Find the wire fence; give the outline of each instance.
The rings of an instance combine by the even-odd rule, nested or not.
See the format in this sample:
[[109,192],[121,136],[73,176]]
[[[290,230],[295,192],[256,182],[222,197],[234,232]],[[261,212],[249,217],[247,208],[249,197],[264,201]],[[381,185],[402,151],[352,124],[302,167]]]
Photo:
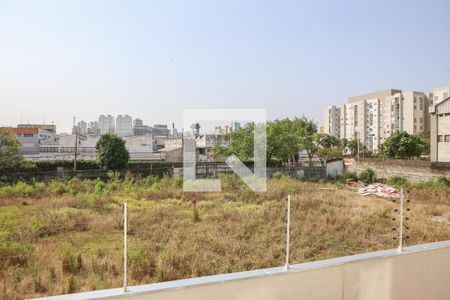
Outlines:
[[[127,292],[128,285],[247,270],[267,267],[280,266],[288,270],[292,262],[299,262],[299,255],[315,260],[314,251],[325,251],[326,244],[323,239],[329,234],[323,231],[323,236],[317,236],[317,245],[304,245],[302,239],[309,243],[315,239],[305,237],[308,229],[307,212],[314,203],[302,201],[302,194],[285,196],[269,208],[257,203],[238,204],[225,198],[219,207],[215,202],[199,201],[194,198],[190,201],[166,200],[177,205],[177,211],[163,202],[155,203],[133,203],[132,208],[124,201],[123,211],[110,216],[102,216],[109,220],[97,223],[100,234],[96,235],[82,228],[75,215],[69,217],[68,223],[58,224],[58,220],[47,225],[40,223],[42,229],[36,229],[33,236],[24,235],[16,241],[32,243],[37,240],[35,255],[40,262],[48,262],[48,274],[38,274],[34,284],[36,293],[47,294],[48,290],[40,290],[44,284],[40,279],[47,277],[52,280],[65,274],[71,278],[77,276],[82,280],[115,278],[108,283],[116,287],[121,279],[124,292]],[[393,200],[392,216],[385,226],[392,228],[391,241],[398,241],[398,251],[402,251],[404,244],[409,238],[408,232],[410,221],[410,200],[407,192],[401,190],[399,199]],[[33,266],[28,258],[33,254],[14,246],[9,253],[3,251],[0,260],[4,273],[7,265],[14,265],[14,269],[32,272]],[[57,234],[67,234],[65,244],[52,247],[52,240],[50,236]],[[69,287],[64,291],[72,291],[80,289],[81,285]],[[345,242],[336,248],[349,246]],[[334,222],[323,216],[325,222]],[[108,240],[102,234],[112,236]],[[24,251],[21,255],[12,251]]]

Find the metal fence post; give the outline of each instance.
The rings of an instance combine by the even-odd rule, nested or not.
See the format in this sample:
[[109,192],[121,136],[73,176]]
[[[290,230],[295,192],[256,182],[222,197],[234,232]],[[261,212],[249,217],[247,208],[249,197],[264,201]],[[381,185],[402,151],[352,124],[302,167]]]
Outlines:
[[288,270],[289,268],[289,249],[290,231],[290,211],[291,201],[291,197],[292,196],[288,195],[287,200],[287,209],[286,228],[286,244],[285,263],[285,270]]
[[403,212],[404,198],[404,194],[403,187],[400,191],[400,206],[399,217],[400,221],[399,230],[399,237],[398,252],[402,252],[403,248]]
[[124,245],[123,243],[124,249],[123,248],[124,255],[124,267],[123,272],[124,270],[123,277],[123,285],[124,293],[126,293],[128,289],[127,288],[127,202],[124,202],[124,225],[123,223],[124,230],[123,235],[124,233]]

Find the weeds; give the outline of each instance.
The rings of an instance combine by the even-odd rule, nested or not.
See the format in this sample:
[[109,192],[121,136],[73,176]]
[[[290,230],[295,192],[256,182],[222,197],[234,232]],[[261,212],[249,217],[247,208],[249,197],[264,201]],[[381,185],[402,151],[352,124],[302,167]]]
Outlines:
[[[0,185],[0,197],[9,197],[7,204],[0,206],[0,280],[4,282],[6,298],[27,298],[119,286],[122,280],[123,219],[122,202],[127,201],[129,205],[129,252],[128,256],[131,284],[147,283],[277,266],[283,265],[285,232],[286,204],[283,200],[287,194],[293,194],[291,212],[291,261],[296,263],[395,247],[392,230],[392,212],[396,205],[388,201],[371,197],[362,197],[344,185],[345,180],[357,174],[348,174],[338,177],[332,182],[304,182],[277,173],[267,183],[267,193],[253,193],[236,175],[221,175],[223,193],[184,193],[181,188],[183,181],[179,178],[135,178],[130,174],[121,180],[118,173],[111,173],[109,181],[73,179],[69,181],[35,182]],[[450,217],[450,190],[447,180],[440,178],[426,183],[413,183],[393,176],[385,181],[407,188],[411,201],[409,240],[412,244],[449,239],[450,226],[430,221],[434,215]]]

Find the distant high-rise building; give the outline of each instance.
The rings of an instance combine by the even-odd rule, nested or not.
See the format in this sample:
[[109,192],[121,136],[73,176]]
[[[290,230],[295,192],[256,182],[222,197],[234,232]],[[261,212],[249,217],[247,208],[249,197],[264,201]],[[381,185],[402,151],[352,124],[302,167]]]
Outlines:
[[219,135],[223,135],[224,131],[223,133],[223,129],[219,126],[216,126],[214,129],[214,134]]
[[73,127],[72,132],[72,134],[76,134],[75,133],[82,135],[86,135],[87,133],[87,123],[84,121],[79,121],[77,125]]
[[155,124],[154,126],[153,124],[152,132],[153,136],[166,137],[168,137],[170,133],[170,130],[169,130],[167,125],[161,124]]
[[129,136],[133,135],[133,126],[132,117],[128,115],[118,115],[116,119],[116,124],[115,131],[117,135],[122,136]]
[[232,127],[228,125],[225,125],[224,128],[223,132],[225,133],[223,134],[227,134],[231,133],[232,129]]
[[235,122],[235,121],[231,123],[231,127],[232,131],[236,132],[237,131],[241,128],[241,124],[239,122]]
[[99,123],[96,121],[92,121],[94,122],[89,122],[87,130],[87,134],[93,136],[98,136],[102,133],[100,133]]
[[144,126],[143,121],[142,119],[136,118],[135,120],[134,118],[133,125],[135,127]]
[[171,133],[173,137],[178,136],[178,131],[175,127],[175,123],[172,123],[172,131]]
[[199,136],[200,132],[200,124],[198,123],[196,123],[191,125],[191,135],[192,137],[196,137]]
[[376,152],[380,144],[395,131],[405,131],[411,134],[416,134],[422,132],[429,132],[429,116],[428,112],[429,100],[426,94],[422,92],[403,92],[400,90],[389,89],[384,91],[367,94],[359,96],[350,97],[347,104],[343,105],[327,107],[324,112],[324,132],[342,139],[358,139],[371,151]]
[[109,133],[114,133],[115,131],[115,120],[113,116],[111,115],[106,115],[108,116],[102,115],[100,115],[98,121],[100,132],[101,135]]

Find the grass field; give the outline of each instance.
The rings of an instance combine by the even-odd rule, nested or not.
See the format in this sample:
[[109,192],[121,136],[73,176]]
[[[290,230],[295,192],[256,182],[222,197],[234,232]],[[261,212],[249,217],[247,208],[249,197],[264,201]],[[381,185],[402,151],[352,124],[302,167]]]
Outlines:
[[[5,299],[17,299],[117,287],[122,285],[122,245],[123,221],[122,206],[124,201],[129,202],[129,265],[130,285],[284,265],[285,217],[286,203],[283,199],[285,195],[292,194],[291,227],[291,263],[297,263],[396,247],[397,241],[392,238],[398,234],[391,229],[396,226],[393,209],[398,206],[388,200],[372,197],[363,197],[341,183],[305,182],[284,177],[269,180],[266,193],[253,193],[236,178],[228,175],[222,178],[223,193],[182,193],[180,179],[165,178],[161,180],[151,177],[137,181],[130,176],[124,181],[113,175],[107,184],[99,180],[86,181],[72,178],[69,182],[57,181],[46,184],[37,181],[31,184],[0,185],[0,294]],[[444,182],[429,182],[408,186],[411,207],[407,245],[450,239],[450,225],[431,221],[432,216],[450,217],[450,189]]]

